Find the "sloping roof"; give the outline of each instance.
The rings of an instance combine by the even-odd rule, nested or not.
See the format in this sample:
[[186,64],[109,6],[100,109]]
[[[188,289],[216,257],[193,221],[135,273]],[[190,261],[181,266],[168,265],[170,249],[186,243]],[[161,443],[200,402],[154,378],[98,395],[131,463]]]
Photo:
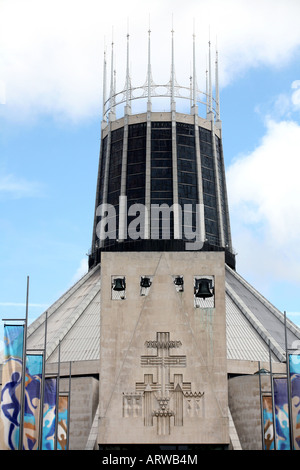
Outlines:
[[[269,347],[271,348],[273,360],[281,362],[285,360],[285,346],[284,315],[279,311],[237,273],[230,268],[226,266],[226,317],[227,339],[227,359],[258,361],[269,361]],[[58,345],[60,341],[61,361],[76,361],[99,360],[100,348],[100,295],[101,273],[99,265],[90,271],[47,310],[47,342],[46,355],[48,363],[57,362],[58,358]],[[28,348],[43,348],[44,344],[45,323],[46,313],[44,313],[33,323],[28,328]],[[300,329],[287,319],[287,334],[288,346],[292,347],[293,341],[300,340]]]
[[99,345],[100,329],[100,267],[99,265],[90,271],[61,297],[45,312],[35,321],[28,328],[27,345],[28,349],[33,348],[44,348],[44,343],[46,312],[47,314],[47,339],[46,354],[47,362],[57,362],[59,341],[61,345],[60,350],[60,362],[94,360],[99,359],[100,343]]
[[[284,314],[277,309],[244,279],[236,272],[226,265],[226,311],[227,333],[227,355],[229,359],[269,361],[269,344],[274,358],[280,361],[285,361],[285,337]],[[294,341],[300,340],[300,329],[287,318],[286,320],[287,330],[287,340],[288,348],[292,347]]]

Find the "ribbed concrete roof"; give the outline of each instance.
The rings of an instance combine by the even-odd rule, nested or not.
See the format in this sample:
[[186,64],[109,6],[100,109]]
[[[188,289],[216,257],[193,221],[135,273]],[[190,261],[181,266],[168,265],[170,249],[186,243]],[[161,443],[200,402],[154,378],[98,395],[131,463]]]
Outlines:
[[[273,358],[278,361],[285,361],[284,324],[284,316],[236,272],[226,266],[226,315],[227,337],[227,358],[236,360],[269,361],[269,341]],[[100,286],[101,278],[100,267],[98,266],[89,272],[48,309],[47,332],[47,348],[46,353],[48,363],[57,362],[58,354],[58,344],[61,343],[61,362],[76,361],[99,361],[100,345]],[[45,320],[47,313],[43,313],[28,329],[28,348],[43,348],[44,344]],[[294,340],[300,339],[300,330],[287,319],[288,332],[287,337],[290,348]]]
[[[100,346],[99,342],[100,332],[100,267],[97,266],[87,274],[71,288],[47,310],[47,343],[46,352],[47,362],[57,362],[58,354],[58,346],[60,341],[60,358],[61,362],[94,360],[99,359],[99,352]],[[44,342],[46,311],[38,319],[29,326],[28,331],[27,348],[44,348]]]
[[[269,354],[269,344],[274,357],[281,361],[285,360],[285,340],[284,315],[238,274],[226,265],[226,308],[227,328],[228,358],[237,359],[242,360],[244,355],[249,360],[268,360]],[[294,341],[300,340],[300,329],[287,318],[287,338],[288,348],[292,347]],[[237,339],[237,329],[235,324],[239,324],[239,334]],[[241,349],[238,351],[238,343]],[[233,312],[235,308],[235,316]]]

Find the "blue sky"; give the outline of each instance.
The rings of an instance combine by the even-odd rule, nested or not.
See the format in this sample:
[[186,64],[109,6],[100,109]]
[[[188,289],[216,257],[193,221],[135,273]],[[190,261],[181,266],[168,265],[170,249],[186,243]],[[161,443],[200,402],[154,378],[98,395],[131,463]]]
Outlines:
[[182,10],[182,2],[176,0],[115,2],[110,5],[102,1],[0,0],[0,127],[0,318],[25,316],[26,278],[30,276],[29,309],[29,322],[40,314],[86,271],[87,253],[91,243],[102,112],[102,65],[104,47],[109,58],[112,34],[114,39],[118,89],[125,84],[126,36],[129,23],[131,72],[133,82],[140,85],[145,82],[147,66],[147,34],[150,17],[153,79],[158,83],[167,83],[170,75],[170,53],[172,20],[175,33],[175,65],[177,81],[185,85],[189,82],[192,57],[192,34],[195,27],[197,54],[197,84],[204,90],[208,40],[218,47],[223,140],[230,208],[233,243],[237,254],[237,270],[281,310],[286,310],[290,318],[299,325],[300,255],[300,191],[299,187],[300,153],[300,2],[296,0],[187,0]]

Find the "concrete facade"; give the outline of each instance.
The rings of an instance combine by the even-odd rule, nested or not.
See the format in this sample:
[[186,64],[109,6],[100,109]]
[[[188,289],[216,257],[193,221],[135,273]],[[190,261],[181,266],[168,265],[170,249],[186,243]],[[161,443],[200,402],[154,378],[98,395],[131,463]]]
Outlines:
[[[103,253],[101,262],[102,282],[101,296],[99,430],[98,441],[99,445],[120,444],[208,444],[229,445],[229,433],[225,316],[224,253],[186,252],[178,253],[166,252],[120,253]],[[200,308],[194,306],[194,276],[214,276],[214,307]],[[113,300],[111,283],[114,276],[126,278],[125,300]],[[141,295],[140,278],[145,275],[150,276],[152,283],[147,295]],[[184,292],[177,292],[174,282],[175,275],[184,276]]]
[[[229,379],[228,384],[228,395],[229,405],[233,421],[239,437],[242,449],[245,450],[262,450],[261,408],[260,401],[259,376],[258,373],[257,375],[241,376]],[[261,375],[261,384],[262,392],[270,392],[270,375]]]
[[[85,377],[73,377],[71,383],[70,432],[70,450],[85,450],[94,418],[97,409],[99,398],[99,382],[97,378],[89,376]],[[60,389],[68,390],[68,378],[64,378],[60,383]]]

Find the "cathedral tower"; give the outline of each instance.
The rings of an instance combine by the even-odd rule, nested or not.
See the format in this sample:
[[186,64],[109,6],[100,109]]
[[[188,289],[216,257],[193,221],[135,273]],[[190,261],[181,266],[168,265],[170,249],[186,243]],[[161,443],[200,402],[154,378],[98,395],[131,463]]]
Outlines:
[[[236,260],[232,248],[226,188],[218,91],[218,60],[216,55],[216,97],[212,93],[211,48],[209,43],[209,66],[206,92],[200,92],[196,85],[196,67],[195,36],[193,36],[193,75],[190,88],[185,89],[176,83],[174,65],[174,31],[171,37],[171,78],[163,88],[152,80],[149,30],[148,43],[148,67],[146,84],[140,89],[131,87],[128,64],[125,89],[118,93],[115,87],[112,46],[110,95],[102,97],[104,103],[93,239],[89,263],[90,269],[99,263],[101,267],[100,354],[99,445],[103,448],[113,445],[149,444],[206,445],[226,447],[229,443],[226,362],[225,302],[225,263],[234,269]],[[170,110],[162,112],[152,110],[152,98],[170,98]],[[137,114],[131,111],[136,92],[142,90],[146,110]],[[188,101],[188,113],[176,112],[176,100],[184,95]],[[116,115],[117,107],[123,104],[124,112],[120,117]],[[129,36],[127,36],[127,65],[129,54]],[[200,107],[205,114],[200,117]]]
[[[154,83],[151,71],[149,30],[148,63],[147,81],[143,87],[132,88],[128,67],[126,75],[126,88],[118,93],[114,88],[113,49],[112,45],[110,97],[106,100],[105,91],[103,98],[104,104],[94,227],[91,253],[89,259],[90,268],[99,263],[102,251],[187,251],[224,251],[227,264],[234,268],[235,258],[232,247],[225,177],[218,91],[218,59],[216,54],[216,82],[215,86],[216,96],[212,97],[212,73],[209,65],[207,90],[201,93],[197,88],[196,80],[195,37],[193,37],[193,74],[190,89],[181,86],[175,81],[173,31],[172,39],[171,77],[161,93],[162,85]],[[170,112],[152,112],[152,98],[166,97],[170,98]],[[131,105],[137,93],[142,93],[146,108],[144,113],[133,114]],[[176,101],[179,97],[188,99],[189,113],[176,113]],[[116,109],[124,105],[124,115],[116,119]],[[129,55],[129,36],[127,36],[127,64]],[[106,58],[104,64],[104,85],[106,82]],[[200,107],[205,116],[199,115]],[[209,64],[211,56],[209,43]]]

